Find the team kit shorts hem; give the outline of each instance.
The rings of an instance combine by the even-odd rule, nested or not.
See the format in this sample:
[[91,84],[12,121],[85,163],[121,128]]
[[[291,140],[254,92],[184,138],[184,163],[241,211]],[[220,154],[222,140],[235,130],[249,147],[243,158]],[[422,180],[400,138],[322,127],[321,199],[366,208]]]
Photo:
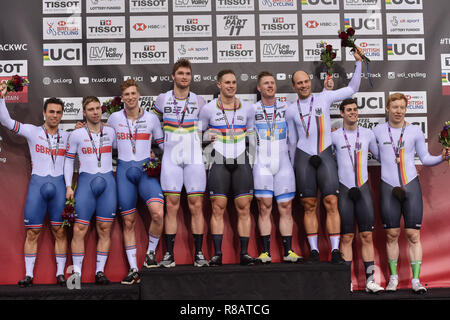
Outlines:
[[66,188],[63,175],[57,176],[55,177],[50,175],[44,176],[39,176],[35,174],[32,174],[29,183],[24,213],[24,220],[25,228],[30,229],[38,229],[42,228],[47,211],[48,212],[51,225],[55,227],[62,225],[63,221],[62,215],[65,205],[66,200],[65,195]]
[[298,148],[296,149],[294,170],[295,172],[297,192],[301,198],[316,198],[318,188],[320,191],[323,198],[329,195],[338,195],[339,191],[339,181],[338,176],[337,163],[332,154],[332,147],[330,146],[320,153],[319,155],[321,162],[317,169],[310,163],[310,158],[313,156]]
[[101,173],[91,174],[83,172],[78,176],[78,186],[75,195],[75,206],[76,218],[75,222],[84,225],[89,225],[91,219],[95,212],[97,222],[114,222],[117,209],[117,187],[112,171],[105,173]]
[[341,183],[340,184],[338,199],[338,208],[341,219],[341,234],[355,233],[355,218],[357,223],[359,232],[372,232],[374,228],[374,209],[372,196],[368,182],[367,181],[359,188],[360,192],[360,197],[355,201],[349,197],[349,190],[351,190]]
[[401,222],[401,218],[403,215],[405,229],[414,229],[419,230],[421,229],[423,214],[423,205],[422,194],[419,179],[416,177],[402,188],[405,192],[405,199],[402,204],[393,194],[392,191],[394,187],[382,180],[381,183],[380,209],[382,222],[385,229],[400,228]]
[[148,205],[155,203],[164,204],[164,196],[160,185],[157,178],[148,176],[143,170],[143,164],[149,160],[149,158],[139,161],[124,161],[119,159],[117,167],[116,177],[117,181],[117,192],[120,215],[125,216],[135,213],[138,195]]
[[231,163],[225,159],[219,163],[214,162],[209,171],[207,187],[210,197],[211,198],[216,198],[220,197],[225,198],[230,194],[236,199],[247,197],[253,197],[253,178],[252,169],[248,161],[247,155],[245,158],[245,163]]

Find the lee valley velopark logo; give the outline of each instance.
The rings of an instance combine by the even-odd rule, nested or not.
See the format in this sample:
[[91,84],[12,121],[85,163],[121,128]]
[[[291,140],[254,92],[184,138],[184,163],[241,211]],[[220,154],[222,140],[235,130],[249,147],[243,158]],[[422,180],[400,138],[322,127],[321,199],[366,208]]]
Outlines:
[[125,43],[118,43],[107,42],[103,43],[87,43],[87,65],[121,65],[126,63],[126,54]]
[[213,0],[173,0],[173,11],[176,12],[184,12],[188,11],[190,12],[207,11],[211,11],[211,1]]
[[249,36],[255,36],[255,28],[254,15],[247,15],[234,14],[230,15],[216,15],[217,27],[217,36],[220,37]]
[[74,39],[81,39],[82,37],[81,17],[54,17],[50,18],[43,18],[43,40],[51,40]]
[[298,40],[260,40],[260,46],[261,62],[275,62],[294,61],[298,61]]
[[130,60],[131,64],[169,64],[169,42],[148,42],[134,42],[130,43]]

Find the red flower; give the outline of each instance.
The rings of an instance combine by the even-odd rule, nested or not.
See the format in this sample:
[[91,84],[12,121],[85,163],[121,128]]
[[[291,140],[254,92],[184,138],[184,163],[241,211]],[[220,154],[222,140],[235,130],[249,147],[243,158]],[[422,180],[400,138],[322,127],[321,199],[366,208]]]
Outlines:
[[342,39],[341,42],[341,46],[344,47],[348,47],[349,45],[347,40]]
[[447,138],[448,136],[448,131],[444,130],[442,130],[441,133],[441,137],[443,138]]
[[349,36],[346,32],[342,31],[339,35],[339,38],[343,40],[347,40],[349,37]]
[[354,37],[355,31],[354,29],[350,27],[350,28],[347,29],[346,32],[348,35],[348,36],[352,37],[353,35]]
[[75,211],[73,206],[71,205],[66,205],[64,209],[64,213],[69,214],[74,213],[74,211]]
[[326,48],[327,53],[328,52],[332,52],[332,45],[327,45]]
[[337,55],[336,52],[332,52],[331,54],[331,58],[334,59],[335,59]]
[[118,96],[114,98],[114,105],[120,105],[122,101],[120,97],[118,97]]

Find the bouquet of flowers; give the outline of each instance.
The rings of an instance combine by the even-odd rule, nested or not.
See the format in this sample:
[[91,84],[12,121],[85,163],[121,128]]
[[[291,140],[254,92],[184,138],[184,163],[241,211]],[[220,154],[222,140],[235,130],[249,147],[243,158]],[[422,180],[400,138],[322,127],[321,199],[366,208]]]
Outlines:
[[[341,40],[341,46],[343,47],[347,47],[351,48],[352,53],[353,52],[357,50],[357,47],[355,43],[356,39],[354,37],[355,33],[354,29],[350,27],[344,31],[338,31],[339,37]],[[371,60],[368,58],[363,54],[359,51],[358,52],[358,53],[361,57],[363,62],[367,63]]]
[[62,214],[63,222],[62,227],[71,227],[75,221],[75,200],[73,199],[67,199],[65,203],[65,207]]
[[[445,149],[450,148],[450,121],[446,121],[444,126],[442,130],[439,135],[439,141]],[[448,155],[446,159],[448,160]],[[450,164],[450,159],[449,161],[449,166]]]
[[103,103],[102,108],[102,112],[105,113],[111,114],[122,109],[123,109],[123,103],[121,97],[117,96],[115,98],[107,100],[107,101]]
[[26,78],[16,75],[14,75],[10,80],[6,81],[2,81],[1,86],[0,93],[0,97],[4,98],[7,94],[7,92],[22,92],[24,87],[29,86],[29,82]]
[[143,165],[143,171],[147,173],[148,176],[153,177],[157,177],[160,175],[161,169],[161,161],[159,158],[155,157],[151,157],[149,161],[145,162]]
[[336,51],[337,50],[333,49],[332,45],[326,45],[322,40],[320,45],[322,49],[320,59],[321,57],[321,61],[325,63],[328,76],[331,76],[333,72],[334,65],[334,61],[333,61],[336,57]]

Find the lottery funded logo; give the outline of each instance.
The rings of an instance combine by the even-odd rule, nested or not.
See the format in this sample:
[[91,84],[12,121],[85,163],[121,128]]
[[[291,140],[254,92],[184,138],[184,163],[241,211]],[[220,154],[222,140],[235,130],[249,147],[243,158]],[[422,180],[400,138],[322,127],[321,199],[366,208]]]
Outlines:
[[174,63],[181,58],[185,58],[189,60],[193,63],[213,63],[213,58],[212,49],[213,51],[212,41],[180,41],[182,42],[174,41]]
[[423,13],[407,13],[404,12],[400,13],[386,13],[387,34],[397,34],[401,35],[414,34],[424,34],[424,28]]
[[45,14],[81,14],[82,2],[81,0],[43,0],[42,3],[42,9],[43,7],[42,13]]
[[125,12],[125,0],[87,0],[86,3],[86,12],[89,13],[121,13]]

